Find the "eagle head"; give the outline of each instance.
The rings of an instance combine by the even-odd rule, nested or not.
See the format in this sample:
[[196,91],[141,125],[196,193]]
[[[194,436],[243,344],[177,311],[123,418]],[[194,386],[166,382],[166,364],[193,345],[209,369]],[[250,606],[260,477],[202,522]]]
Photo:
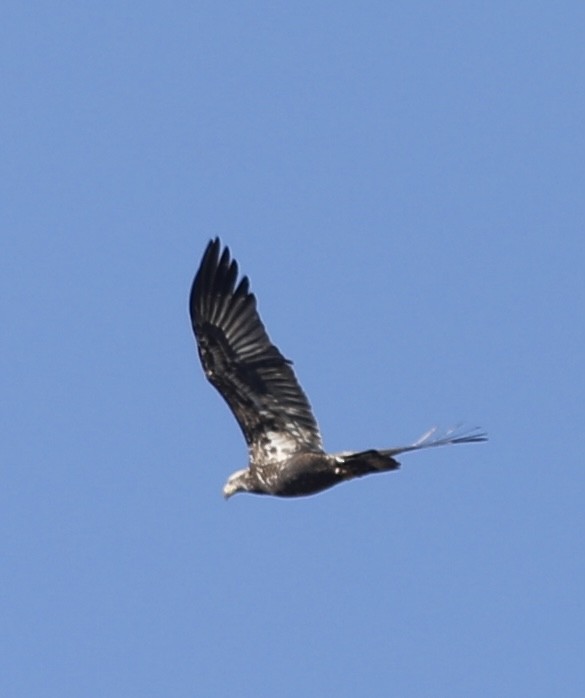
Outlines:
[[250,470],[246,468],[237,471],[230,475],[223,488],[223,495],[225,499],[229,499],[233,495],[239,492],[247,492],[252,491],[253,488],[250,479]]

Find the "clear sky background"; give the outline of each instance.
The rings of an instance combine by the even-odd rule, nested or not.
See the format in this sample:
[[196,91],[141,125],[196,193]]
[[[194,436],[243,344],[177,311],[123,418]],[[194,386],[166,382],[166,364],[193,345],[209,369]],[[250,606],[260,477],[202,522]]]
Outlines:
[[[0,694],[7,697],[378,696],[585,696],[584,426],[585,274],[585,5],[581,2],[214,2],[6,2],[0,23],[1,93],[1,461]],[[251,280],[270,337],[291,360],[317,414],[328,450],[408,444],[432,426],[481,425],[491,434],[489,443],[403,455],[401,471],[347,483],[315,497],[291,501],[240,495],[225,503],[220,492],[226,477],[248,461],[243,440],[231,413],[202,375],[187,314],[188,289],[208,239],[219,234]]]

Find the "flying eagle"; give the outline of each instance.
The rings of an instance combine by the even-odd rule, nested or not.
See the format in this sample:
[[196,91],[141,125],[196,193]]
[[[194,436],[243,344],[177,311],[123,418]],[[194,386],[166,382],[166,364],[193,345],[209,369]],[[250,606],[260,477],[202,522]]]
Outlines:
[[238,492],[290,497],[314,494],[347,480],[373,473],[395,470],[400,466],[394,455],[433,446],[486,441],[486,435],[476,429],[468,432],[448,431],[440,436],[433,428],[412,445],[387,449],[329,454],[324,451],[320,431],[307,398],[296,378],[291,364],[270,340],[256,308],[256,297],[250,292],[248,279],[245,275],[238,283],[238,263],[231,258],[229,248],[222,249],[217,237],[208,244],[192,286],[190,296],[190,315],[202,365],[207,378],[221,394],[234,414],[244,435],[249,450],[249,466],[230,475],[223,489],[225,499]]

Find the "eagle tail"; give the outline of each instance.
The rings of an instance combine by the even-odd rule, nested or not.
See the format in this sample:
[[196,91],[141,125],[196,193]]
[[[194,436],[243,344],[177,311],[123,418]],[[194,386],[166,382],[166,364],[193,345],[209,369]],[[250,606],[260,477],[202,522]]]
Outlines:
[[394,459],[391,455],[384,452],[385,451],[371,450],[356,452],[346,452],[341,454],[337,454],[336,459],[345,478],[349,479],[375,473],[395,470],[400,467],[400,463]]

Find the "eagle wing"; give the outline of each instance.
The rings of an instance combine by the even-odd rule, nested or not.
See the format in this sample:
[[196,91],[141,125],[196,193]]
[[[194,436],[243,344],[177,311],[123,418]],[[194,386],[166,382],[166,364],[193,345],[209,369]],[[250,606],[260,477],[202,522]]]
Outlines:
[[271,342],[257,311],[255,297],[249,290],[249,281],[245,275],[237,284],[238,268],[236,261],[231,259],[229,248],[225,247],[220,255],[220,242],[217,238],[208,244],[192,286],[190,297],[190,314],[199,354],[206,377],[221,394],[234,414],[242,430],[250,452],[252,463],[259,465],[280,461],[292,454],[303,450],[322,451],[322,442],[318,427],[307,398],[295,377],[291,364]]

